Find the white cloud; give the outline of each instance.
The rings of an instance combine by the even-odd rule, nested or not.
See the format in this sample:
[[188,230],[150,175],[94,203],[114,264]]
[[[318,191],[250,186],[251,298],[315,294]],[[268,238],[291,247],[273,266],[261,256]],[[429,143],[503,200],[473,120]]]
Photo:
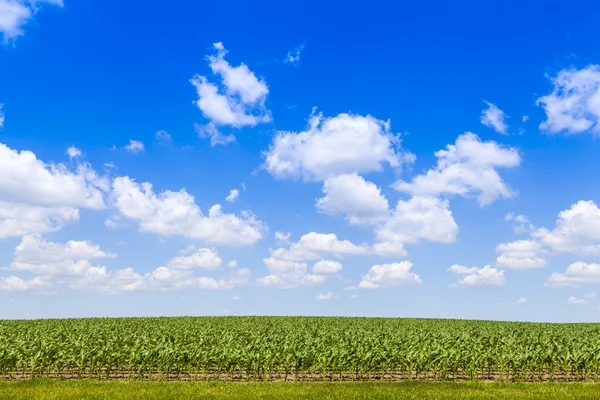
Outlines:
[[70,146],[67,150],[67,153],[68,155],[71,159],[81,157],[82,155],[82,151],[74,146]]
[[306,45],[302,44],[301,45],[297,47],[292,51],[288,52],[284,62],[287,63],[291,64],[296,65],[299,63],[301,54]]
[[230,268],[236,268],[238,263],[237,264],[237,260],[232,260],[228,262],[227,267]]
[[45,276],[67,276],[82,275],[92,267],[89,260],[101,258],[115,258],[114,254],[102,251],[98,245],[94,245],[85,241],[69,241],[65,244],[52,242],[47,241],[39,235],[30,235],[23,237],[20,244],[16,247],[13,261],[10,265],[10,269],[16,271],[25,271]]
[[[205,76],[195,75],[190,82],[196,87],[198,98],[196,104],[203,114],[212,124],[210,130],[218,133],[216,126],[226,125],[238,128],[246,126],[255,126],[260,123],[266,123],[271,121],[271,116],[265,106],[266,98],[269,92],[268,88],[264,80],[258,79],[254,73],[243,63],[236,67],[232,67],[224,58],[227,52],[221,42],[213,44],[216,54],[208,57],[209,65],[213,73],[219,75],[221,82],[219,86],[209,82]],[[224,142],[216,140],[215,144],[226,144],[232,140]],[[210,132],[206,133],[211,137],[211,142],[215,134]]]
[[96,291],[103,293],[113,293],[143,291],[158,292],[165,292],[181,290],[191,288],[210,290],[228,289],[247,284],[250,278],[250,271],[246,269],[236,270],[226,278],[220,279],[205,277],[197,277],[190,271],[172,269],[167,267],[160,267],[151,272],[142,275],[129,268],[113,271],[107,271],[105,267],[99,267],[88,269],[83,276],[70,281],[69,285],[72,289]]
[[161,130],[155,133],[155,141],[157,144],[164,145],[168,145],[172,143],[172,136],[167,132],[163,130]]
[[529,116],[525,115],[523,116],[522,117],[522,122],[524,123],[528,121],[529,120]]
[[25,280],[21,278],[14,276],[10,276],[8,277],[0,277],[0,292],[4,291],[7,292],[22,292],[34,289],[39,289],[49,287],[51,284],[45,280],[40,277],[37,277],[30,280]]
[[271,274],[258,280],[263,286],[271,286],[283,288],[291,288],[302,285],[313,285],[321,283],[326,280],[326,276],[315,274],[309,274],[306,263],[277,259],[278,258],[269,257],[264,259],[264,263]]
[[576,305],[580,305],[587,304],[587,300],[583,299],[580,299],[573,296],[570,296],[567,301],[567,304]]
[[561,70],[556,77],[550,78],[554,87],[551,93],[538,99],[536,103],[544,108],[547,119],[540,124],[540,129],[552,134],[563,132],[574,134],[589,131],[595,134],[600,134],[600,65],[590,65],[582,69],[578,70],[574,68]]
[[405,255],[404,243],[415,243],[421,240],[446,243],[455,242],[458,228],[449,208],[449,201],[436,198],[416,196],[407,201],[399,201],[389,217],[381,224],[375,227],[376,238],[378,242],[373,247],[374,252],[384,255]]
[[445,150],[436,151],[437,163],[436,168],[428,170],[426,174],[416,176],[411,182],[399,181],[392,186],[397,190],[420,196],[427,195],[452,194],[467,197],[476,196],[481,206],[489,204],[499,197],[508,198],[515,195],[506,185],[495,168],[508,168],[517,166],[520,162],[520,155],[516,149],[500,145],[494,141],[482,142],[477,135],[469,132],[458,137],[455,144],[447,146]]
[[33,152],[13,150],[0,142],[0,237],[20,236],[32,233],[41,233],[55,231],[69,223],[76,222],[79,218],[79,208],[101,210],[105,208],[104,193],[110,189],[107,179],[98,176],[88,163],[77,164],[74,171],[62,164],[47,164],[38,159]]
[[394,168],[400,168],[403,163],[415,161],[413,155],[401,153],[399,136],[390,133],[390,123],[367,116],[340,114],[332,118],[323,118],[322,114],[314,114],[314,109],[307,130],[298,133],[278,131],[269,149],[265,154],[266,159],[263,167],[276,178],[296,178],[301,177],[307,180],[324,180],[340,174],[364,173],[372,171],[381,171],[385,162]]
[[482,115],[480,119],[481,123],[486,126],[493,128],[497,132],[501,134],[507,134],[508,130],[508,126],[505,121],[506,116],[505,116],[504,112],[495,105],[487,101],[483,101],[487,105],[487,109],[482,110]]
[[541,268],[545,267],[546,262],[543,258],[539,257],[539,253],[542,252],[541,246],[536,242],[532,240],[519,240],[514,242],[499,244],[496,248],[496,252],[501,253],[496,262],[498,267],[506,269],[520,269]]
[[568,286],[577,287],[583,284],[589,284],[600,283],[600,264],[591,263],[591,264],[579,261],[568,266],[567,270],[563,273],[553,273],[546,281],[546,286]]
[[524,215],[515,215],[512,213],[510,213],[505,216],[505,220],[510,222],[514,222],[513,229],[515,233],[519,234],[533,231],[536,228],[530,222],[528,218]]
[[118,177],[113,180],[113,194],[114,205],[122,217],[139,222],[141,231],[157,233],[165,236],[178,235],[202,240],[206,243],[235,246],[250,245],[261,239],[266,228],[255,216],[248,212],[243,212],[240,217],[233,214],[223,214],[220,205],[215,205],[210,208],[208,215],[203,214],[192,196],[183,189],[178,192],[166,191],[158,194],[154,192],[150,183],[139,184],[128,177]]
[[374,184],[365,180],[364,178],[354,173],[350,174],[341,175],[329,178],[324,182],[323,191],[325,196],[317,200],[316,207],[322,213],[332,215],[345,214],[348,221],[353,224],[373,223],[385,216],[388,211],[388,201],[381,193],[380,189]]
[[[5,117],[5,115],[3,111],[3,106],[4,106],[1,102],[0,104],[0,129],[2,129],[4,125]],[[0,0],[1,1],[3,0]]]
[[369,251],[369,246],[365,244],[357,245],[347,240],[339,240],[335,234],[326,234],[311,232],[302,236],[299,241],[290,245],[289,249],[283,248],[279,248],[275,250],[271,250],[271,256],[279,259],[295,261],[314,260],[320,259],[322,255],[332,255],[336,257],[341,257],[345,255],[352,255],[367,254]]
[[194,126],[195,130],[200,138],[205,139],[210,139],[210,143],[212,147],[219,145],[226,145],[235,141],[235,136],[232,134],[227,135],[223,135],[214,124],[211,122],[203,126],[196,123]]
[[597,298],[597,294],[596,292],[592,292],[585,295],[585,297],[589,299],[592,299]]
[[214,250],[206,248],[202,248],[196,250],[193,254],[186,256],[178,256],[168,261],[167,267],[174,269],[190,270],[197,269],[217,269],[221,267],[223,261]]
[[39,3],[47,3],[57,5],[62,7],[62,0],[0,0],[0,33],[2,33],[5,44],[6,43],[24,34],[23,27],[26,23],[30,21],[37,11]]
[[514,303],[509,303],[509,305],[513,306],[525,304],[528,301],[524,298],[522,297],[513,302]]
[[358,286],[359,288],[366,289],[375,289],[385,287],[390,287],[408,284],[421,284],[421,281],[418,275],[410,272],[413,265],[410,261],[403,261],[398,263],[378,265],[374,265],[367,274],[363,276]]
[[476,273],[480,269],[476,267],[467,267],[456,264],[447,269],[447,270],[456,274],[464,275],[468,275]]
[[337,296],[332,292],[328,292],[326,293],[321,293],[316,296],[316,299],[320,301],[325,301],[337,299]]
[[128,145],[124,147],[125,150],[132,153],[136,154],[144,151],[144,145],[141,141],[135,140],[130,140]]
[[450,286],[497,286],[506,284],[504,272],[487,265],[484,268],[474,270],[465,267],[457,268],[451,267],[450,271],[455,273],[464,274],[469,270],[469,274],[455,284]]
[[287,232],[288,233],[277,231],[274,235],[277,242],[282,245],[289,243],[289,240],[291,236],[291,233]]
[[531,234],[543,244],[559,252],[570,252],[579,254],[594,255],[600,254],[600,210],[593,201],[579,201],[568,209],[560,212],[557,219],[555,228],[551,231],[543,228],[536,230]]
[[235,189],[231,189],[229,194],[226,198],[225,200],[232,203],[239,197],[239,190]]
[[318,274],[331,274],[340,272],[344,268],[340,262],[329,260],[320,260],[314,264],[313,269],[313,273]]

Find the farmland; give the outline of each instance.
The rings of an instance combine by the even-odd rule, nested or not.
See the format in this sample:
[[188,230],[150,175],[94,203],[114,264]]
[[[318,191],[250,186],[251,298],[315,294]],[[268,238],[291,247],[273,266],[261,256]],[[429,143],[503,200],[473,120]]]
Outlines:
[[89,378],[96,380],[295,381],[448,381],[452,380],[497,381],[597,381],[600,373],[600,324],[554,324],[451,320],[301,317],[180,317],[176,318],[149,318],[0,321],[0,379],[5,380],[20,380],[32,378],[66,379]]

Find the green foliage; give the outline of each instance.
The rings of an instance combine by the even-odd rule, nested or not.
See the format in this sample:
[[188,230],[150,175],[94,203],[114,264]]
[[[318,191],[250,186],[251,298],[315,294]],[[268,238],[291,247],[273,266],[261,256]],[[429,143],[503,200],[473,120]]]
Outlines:
[[100,379],[263,380],[447,380],[451,379],[549,381],[558,380],[597,380],[600,372],[600,324],[550,324],[447,320],[359,318],[279,317],[182,317],[178,318],[154,318],[0,321],[0,377],[6,379],[41,377],[60,378],[71,377]]

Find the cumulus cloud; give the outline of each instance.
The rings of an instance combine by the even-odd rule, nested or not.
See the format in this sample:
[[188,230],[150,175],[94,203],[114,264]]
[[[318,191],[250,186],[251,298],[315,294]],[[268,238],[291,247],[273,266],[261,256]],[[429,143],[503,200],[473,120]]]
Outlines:
[[449,271],[455,273],[467,276],[450,286],[497,286],[506,284],[504,272],[487,265],[482,268],[469,268],[457,265],[455,265],[449,268]]
[[483,125],[493,128],[497,132],[501,134],[507,134],[508,130],[508,126],[505,121],[506,116],[505,116],[504,112],[495,105],[487,101],[485,101],[487,108],[483,110],[480,120]]
[[130,140],[128,145],[124,147],[125,150],[132,153],[136,154],[144,151],[145,150],[144,145],[141,141],[135,140]]
[[455,242],[458,228],[449,208],[449,202],[434,197],[416,196],[407,201],[400,200],[390,216],[382,223],[374,227],[377,241],[373,247],[374,252],[383,255],[405,255],[404,243],[416,243],[422,240],[445,243]]
[[388,201],[381,193],[380,189],[374,184],[365,180],[365,179],[355,173],[342,175],[329,178],[324,182],[323,191],[325,196],[317,200],[317,209],[322,213],[331,215],[344,214],[349,222],[353,224],[373,223],[385,216],[388,211]]
[[168,262],[167,267],[174,269],[188,270],[199,269],[205,269],[209,270],[214,269],[218,269],[221,267],[223,260],[218,256],[217,252],[207,248],[202,248],[194,251],[191,255],[175,257]]
[[332,292],[328,292],[326,293],[321,293],[316,296],[316,300],[323,301],[325,301],[337,299],[337,296]]
[[569,265],[564,273],[552,273],[545,283],[548,286],[565,286],[578,287],[584,284],[595,284],[600,283],[600,264],[592,263],[589,264],[584,262],[579,261]]
[[340,114],[332,118],[324,118],[321,113],[317,114],[313,111],[307,129],[301,132],[278,131],[265,156],[264,168],[276,178],[302,178],[306,180],[323,180],[343,174],[363,173],[382,170],[385,163],[394,168],[400,168],[402,164],[414,161],[414,155],[401,152],[399,136],[391,134],[389,121],[378,120],[371,116],[364,116],[349,114]]
[[139,184],[128,177],[119,177],[114,179],[112,195],[115,207],[123,218],[138,222],[141,231],[157,233],[165,236],[178,235],[201,240],[211,244],[237,246],[250,245],[261,239],[267,227],[250,212],[244,212],[239,216],[232,214],[223,214],[220,205],[215,205],[210,208],[207,215],[203,214],[192,196],[183,189],[177,192],[167,191],[157,194],[153,191],[152,184],[148,183]]
[[528,301],[524,298],[522,297],[518,299],[514,302],[508,304],[512,306],[513,306],[525,304]]
[[172,136],[167,132],[163,130],[161,130],[155,133],[155,142],[160,145],[170,145],[172,142]]
[[209,123],[203,128],[198,125],[196,129],[201,137],[211,138],[211,145],[226,144],[234,140],[233,135],[224,136],[218,130],[217,126],[228,126],[236,128],[241,128],[247,126],[255,126],[261,123],[271,122],[271,115],[265,105],[266,98],[269,92],[268,87],[264,80],[260,79],[243,63],[236,67],[231,66],[225,59],[227,52],[222,43],[218,42],[212,45],[216,53],[207,57],[212,72],[220,78],[220,83],[212,83],[204,76],[196,75],[190,81],[196,89],[198,98],[195,103]]
[[413,265],[410,261],[403,261],[398,263],[378,265],[374,265],[367,274],[363,276],[358,286],[359,288],[366,289],[375,289],[387,287],[391,287],[408,284],[421,284],[421,280],[417,274],[410,272]]
[[4,105],[0,103],[0,129],[2,129],[4,125],[5,117],[5,115],[3,111],[3,107]]
[[543,228],[535,230],[531,235],[543,244],[558,252],[568,252],[587,255],[596,255],[600,254],[600,210],[596,204],[592,201],[578,201],[568,209],[560,212],[557,219],[555,228],[550,230]]
[[46,240],[39,235],[34,234],[23,237],[19,245],[16,247],[13,260],[9,267],[12,271],[24,271],[44,276],[68,276],[81,275],[89,269],[93,267],[88,260],[103,258],[112,258],[116,257],[114,254],[100,250],[99,246],[86,241],[69,241],[65,244],[52,242]]
[[577,298],[573,296],[570,296],[567,301],[567,304],[576,305],[580,305],[587,304],[588,301],[584,299]]
[[515,215],[514,213],[510,213],[505,216],[505,220],[509,222],[513,222],[513,229],[515,233],[519,234],[533,231],[535,228],[533,225],[525,215]]
[[600,65],[590,65],[579,70],[574,68],[561,70],[556,76],[549,78],[554,86],[551,93],[538,99],[537,105],[543,106],[547,119],[540,124],[540,129],[551,134],[565,132],[569,134],[575,134],[588,131],[594,134],[600,134]]
[[290,244],[288,248],[280,248],[270,251],[272,257],[284,260],[298,261],[313,260],[318,260],[324,255],[332,255],[339,258],[345,255],[353,255],[368,254],[369,250],[369,246],[365,244],[357,245],[348,240],[339,240],[335,234],[326,234],[311,232],[302,236],[298,242]]
[[291,236],[291,233],[289,232],[285,233],[287,232],[276,231],[274,235],[276,240],[278,244],[283,245],[289,243],[289,240]]
[[341,263],[336,261],[328,260],[320,260],[314,264],[313,269],[313,273],[318,274],[331,274],[340,272],[343,268]]
[[69,158],[74,159],[72,158],[77,158],[82,156],[82,151],[74,146],[70,146],[67,150],[67,155],[68,153]]
[[0,34],[1,32],[5,43],[15,39],[24,34],[23,27],[31,20],[38,10],[41,3],[45,3],[63,6],[62,0],[0,0]]
[[79,163],[72,169],[62,164],[48,164],[38,159],[34,153],[26,150],[21,151],[13,150],[0,142],[0,238],[55,231],[70,223],[75,222],[79,219],[79,208],[101,210],[105,208],[105,193],[109,191],[109,184],[106,178],[98,176],[88,163]]
[[239,190],[235,189],[231,189],[229,194],[226,198],[225,200],[232,203],[239,197]]
[[500,254],[496,261],[498,267],[506,269],[521,269],[542,268],[546,266],[546,261],[538,255],[543,251],[540,244],[532,240],[519,240],[514,242],[500,244],[496,247],[496,251]]
[[272,257],[263,259],[265,264],[271,275],[259,279],[258,282],[263,285],[284,288],[291,288],[303,285],[313,285],[321,283],[326,280],[326,276],[318,274],[309,274],[306,263],[279,259]]
[[513,191],[508,188],[496,170],[498,168],[511,168],[519,165],[521,160],[518,151],[514,148],[503,146],[493,141],[482,142],[476,134],[468,132],[458,137],[455,144],[449,145],[443,150],[436,152],[437,166],[423,175],[418,175],[411,182],[399,181],[392,186],[397,190],[419,196],[429,195],[433,196],[444,194],[459,195],[465,197],[476,197],[481,206],[488,205],[499,197],[508,198],[514,195]]
[[40,277],[37,277],[29,280],[25,280],[19,277],[13,276],[7,277],[0,277],[0,292],[22,292],[35,289],[39,289],[49,287],[51,284],[45,280]]

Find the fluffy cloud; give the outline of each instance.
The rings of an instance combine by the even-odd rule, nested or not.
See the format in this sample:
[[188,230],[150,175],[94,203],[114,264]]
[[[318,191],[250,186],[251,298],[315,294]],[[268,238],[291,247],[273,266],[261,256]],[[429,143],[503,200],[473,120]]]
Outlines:
[[497,132],[501,134],[507,134],[508,126],[505,121],[505,116],[504,112],[495,105],[489,102],[485,101],[487,108],[483,110],[480,120],[483,125],[493,128]]
[[480,269],[478,268],[469,268],[457,265],[455,265],[448,269],[448,270],[454,273],[459,274],[466,275],[465,277],[451,286],[497,286],[506,284],[504,272],[494,268],[488,265]]
[[125,150],[132,153],[136,154],[144,151],[145,150],[144,145],[141,141],[135,140],[130,140],[128,145],[124,147]]
[[0,0],[0,32],[2,33],[5,43],[19,36],[23,35],[23,26],[34,16],[38,9],[38,4],[43,3],[47,3],[62,6],[63,4],[62,0]]
[[559,252],[569,252],[590,255],[596,255],[600,254],[600,210],[593,201],[579,201],[568,209],[560,212],[554,229],[550,230],[542,228],[535,231],[531,234],[543,244]]
[[164,145],[168,145],[172,143],[172,136],[167,132],[163,130],[156,132],[155,137],[155,141],[157,144]]
[[336,261],[328,260],[320,260],[314,264],[313,269],[314,274],[328,274],[337,273],[342,271],[343,267],[341,263]]
[[509,303],[509,305],[513,306],[525,304],[528,301],[524,298],[522,297],[513,302],[514,303]]
[[567,301],[567,304],[576,305],[580,305],[587,304],[587,300],[583,299],[580,299],[573,296],[570,296]]
[[81,275],[93,267],[88,260],[103,258],[115,258],[114,254],[102,251],[98,246],[85,241],[69,241],[65,244],[50,242],[44,239],[39,235],[31,235],[23,237],[20,244],[16,247],[13,261],[10,265],[10,269],[17,271],[25,271],[44,276],[68,276]]
[[197,269],[217,269],[221,267],[223,261],[214,250],[206,248],[202,248],[197,250],[189,256],[181,256],[171,259],[168,263],[168,267],[174,269],[190,270]]
[[231,189],[229,194],[226,198],[225,200],[229,202],[234,202],[239,196],[239,190],[235,189]]
[[235,141],[236,140],[234,134],[225,135],[220,132],[213,122],[211,122],[203,126],[195,123],[194,128],[199,137],[203,139],[210,139],[210,143],[212,147],[219,145],[226,145]]
[[418,275],[410,272],[413,265],[410,261],[403,261],[398,263],[378,265],[374,265],[367,274],[363,276],[358,286],[359,288],[366,289],[373,289],[397,286],[407,284],[421,284],[421,281]]
[[568,286],[577,287],[583,284],[589,284],[600,283],[600,264],[593,263],[589,264],[581,261],[580,262],[576,262],[570,265],[564,273],[553,273],[546,281],[546,286]]
[[481,206],[489,204],[499,197],[506,198],[513,196],[513,192],[508,188],[496,170],[496,168],[508,168],[517,166],[520,162],[520,155],[516,149],[500,145],[494,141],[482,142],[477,135],[469,132],[458,137],[455,144],[447,146],[445,150],[436,151],[437,167],[429,170],[426,174],[416,176],[411,182],[399,181],[394,184],[394,189],[416,195],[437,195],[446,193],[466,197],[476,197]]
[[540,124],[540,129],[553,134],[563,132],[574,134],[589,131],[595,134],[600,134],[600,65],[591,65],[581,69],[564,69],[559,72],[556,77],[550,78],[554,87],[551,93],[538,99],[537,104],[542,106],[546,112],[547,120]]
[[322,114],[316,114],[312,111],[307,130],[300,132],[290,132],[278,131],[269,149],[265,154],[266,159],[263,167],[276,178],[296,178],[301,177],[307,180],[324,180],[341,174],[364,173],[372,171],[381,171],[386,163],[395,168],[399,168],[405,162],[412,162],[415,156],[400,153],[400,138],[390,132],[390,123],[367,116],[344,114],[331,118],[323,118]]
[[404,243],[414,243],[423,240],[446,243],[454,242],[458,231],[458,227],[449,208],[449,201],[436,198],[416,196],[407,201],[399,201],[392,213],[383,223],[375,227],[377,242],[373,247],[374,252],[384,255],[402,255],[406,254],[404,247]]
[[505,220],[510,222],[514,222],[513,229],[515,233],[519,234],[533,231],[535,228],[530,222],[528,218],[524,215],[517,215],[510,213],[505,216]]
[[311,232],[302,236],[299,241],[290,245],[289,249],[283,248],[279,248],[275,250],[271,250],[271,256],[278,259],[294,261],[316,260],[320,259],[322,255],[332,255],[337,257],[341,257],[345,255],[352,255],[367,254],[369,251],[369,246],[365,244],[357,245],[347,240],[339,240],[335,234],[326,234]]
[[215,205],[210,208],[208,215],[203,214],[192,196],[184,190],[178,192],[166,191],[157,195],[153,190],[150,183],[139,184],[128,177],[119,177],[113,180],[113,195],[114,205],[122,217],[138,222],[142,231],[157,233],[163,235],[180,235],[204,241],[212,244],[237,246],[250,245],[261,239],[266,227],[249,212],[245,212],[239,217],[233,214],[223,214],[220,205]]
[[521,240],[509,243],[502,243],[497,246],[496,251],[501,254],[496,261],[498,267],[506,269],[519,269],[542,268],[546,266],[546,261],[542,258],[538,256],[542,250],[540,245],[536,242],[532,240]]
[[39,289],[49,287],[50,283],[40,277],[37,277],[30,280],[25,280],[19,277],[13,276],[7,277],[0,277],[0,292],[4,291],[7,292],[22,292],[34,289]]
[[70,146],[67,150],[67,154],[71,159],[81,157],[82,155],[82,151],[74,146]]
[[260,123],[271,122],[271,114],[266,110],[265,103],[269,90],[264,80],[258,79],[254,73],[243,63],[237,67],[233,67],[225,60],[226,50],[221,42],[213,44],[216,54],[207,57],[209,65],[213,73],[219,76],[221,81],[219,85],[209,82],[205,76],[195,75],[190,82],[195,86],[198,97],[196,104],[203,114],[211,123],[207,125],[208,131],[202,133],[211,138],[211,145],[230,143],[234,137],[220,135],[216,126],[230,126],[238,128],[246,126],[255,126]]
[[374,184],[368,181],[356,174],[346,174],[329,178],[324,182],[323,191],[325,196],[317,200],[317,209],[322,213],[331,215],[344,214],[351,224],[373,223],[384,216],[388,211],[388,201],[381,193],[379,188]]
[[328,292],[326,293],[321,293],[316,296],[316,300],[323,301],[325,301],[337,299],[337,296],[332,292]]
[[3,104],[0,103],[0,129],[2,129],[4,125],[5,115],[3,111]]
[[105,208],[104,194],[109,190],[108,181],[95,173],[88,163],[77,164],[74,171],[62,164],[47,164],[38,159],[33,152],[13,150],[0,142],[0,238],[55,231],[67,224],[79,220],[79,208],[101,210]]
[[246,269],[236,270],[226,278],[220,279],[205,277],[196,277],[189,271],[173,269],[168,267],[160,267],[151,272],[142,275],[129,268],[113,271],[107,271],[105,267],[91,269],[77,279],[70,281],[69,286],[73,289],[95,291],[103,293],[114,293],[139,291],[162,292],[174,291],[193,288],[209,290],[228,289],[247,284],[250,278],[250,271]]
[[306,263],[284,260],[271,257],[264,259],[264,263],[271,274],[258,280],[263,285],[284,288],[291,288],[302,285],[312,285],[321,283],[326,280],[326,276],[317,274],[309,274]]
[[291,233],[287,232],[287,233],[279,231],[276,231],[274,235],[277,242],[282,245],[288,243],[291,236]]

